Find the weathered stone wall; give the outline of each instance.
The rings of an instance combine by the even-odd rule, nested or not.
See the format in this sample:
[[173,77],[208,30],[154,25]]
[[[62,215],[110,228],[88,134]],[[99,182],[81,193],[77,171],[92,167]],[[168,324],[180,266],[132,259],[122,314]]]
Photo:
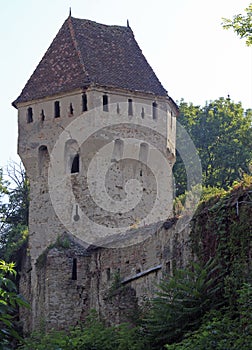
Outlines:
[[[37,258],[47,246],[53,242],[65,229],[56,215],[50,199],[51,195],[48,191],[48,165],[52,151],[63,130],[82,113],[82,92],[75,92],[70,94],[48,98],[23,104],[19,108],[19,135],[18,150],[30,180],[30,209],[29,226],[31,262],[33,266]],[[171,168],[175,159],[174,154],[175,140],[175,122],[171,123],[171,119],[175,119],[175,113],[172,114],[172,105],[164,98],[156,98],[155,96],[130,92],[91,89],[87,91],[88,110],[97,107],[102,115],[107,119],[107,112],[102,112],[102,97],[105,91],[109,98],[109,103],[113,103],[113,109],[119,104],[119,115],[125,116],[124,111],[120,109],[120,102],[126,104],[129,97],[133,98],[133,116],[128,117],[133,121],[141,116],[141,110],[137,110],[142,104],[145,109],[145,118],[152,118],[151,114],[152,102],[156,100],[160,109],[158,119],[154,124],[167,131],[167,136],[164,140],[156,133],[148,131],[145,137],[157,148],[164,152],[169,160]],[[128,138],[133,136],[135,131],[125,128],[124,131],[120,125],[118,130],[114,129],[104,135],[100,132],[92,137],[84,146],[80,146],[81,167],[79,175],[70,175],[65,166],[67,159],[59,159],[58,164],[66,178],[67,184],[72,187],[72,179],[76,178],[76,183],[74,196],[81,199],[84,210],[90,209],[88,216],[96,216],[98,220],[104,220],[99,208],[94,209],[87,201],[86,192],[86,180],[84,175],[91,156],[107,142],[108,137],[115,139],[117,135]],[[122,172],[121,164],[112,159],[112,164],[109,176],[114,189],[108,193],[118,199],[125,197],[125,190],[122,185],[113,183],[114,177],[118,176],[117,181],[123,180],[118,173]],[[146,192],[144,197],[148,198],[146,206],[149,200],[147,191],[152,192],[148,188],[148,183],[149,174],[143,169],[135,169],[133,160],[131,165],[124,166],[123,171],[127,170],[126,177],[130,178],[136,176],[140,180],[140,170],[142,181]],[[75,198],[69,197],[66,206],[61,207],[65,221],[71,222],[76,204]],[[60,101],[60,118],[55,118],[53,107],[55,101]],[[27,108],[33,108],[33,122],[27,123]],[[131,211],[133,225],[138,217],[145,214]],[[73,106],[73,114],[70,114],[69,105]],[[166,147],[168,143],[172,145],[168,152]],[[171,191],[170,195],[172,199],[172,184],[170,183]],[[72,140],[72,135],[68,135],[68,139]],[[61,189],[61,184],[59,180],[59,193]],[[124,219],[129,222],[130,217]],[[43,110],[44,120],[41,116]],[[122,217],[117,214],[120,221]],[[118,113],[114,110],[110,113]],[[167,178],[171,181],[171,175]],[[136,153],[133,148],[132,153]],[[160,111],[164,112],[163,116]]]
[[[29,314],[21,315],[26,317],[23,321],[25,330],[37,328],[44,326],[46,330],[67,328],[83,320],[91,309],[96,309],[100,316],[104,317],[108,322],[113,324],[132,320],[132,316],[136,313],[139,306],[143,306],[147,300],[154,296],[156,285],[165,274],[171,275],[174,264],[180,267],[185,266],[190,256],[189,236],[188,228],[178,233],[176,229],[176,222],[171,221],[166,223],[171,224],[170,229],[165,229],[162,224],[156,224],[146,230],[147,239],[137,244],[120,248],[105,248],[91,247],[85,250],[73,237],[66,235],[56,241],[54,246],[42,253],[35,266],[35,271],[37,284],[35,289],[36,294],[32,296],[33,307]],[[31,271],[24,273],[21,282],[21,291],[29,297]],[[74,258],[77,270],[73,271]],[[136,234],[136,230],[132,230],[131,234]]]

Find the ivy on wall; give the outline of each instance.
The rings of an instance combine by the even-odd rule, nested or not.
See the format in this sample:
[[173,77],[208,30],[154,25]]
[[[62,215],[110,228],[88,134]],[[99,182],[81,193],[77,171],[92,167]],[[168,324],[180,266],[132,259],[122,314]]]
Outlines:
[[229,191],[224,192],[222,191],[200,204],[194,217],[191,224],[191,238],[193,254],[202,262],[206,262],[211,257],[215,257],[224,273],[223,284],[226,297],[231,299],[229,302],[236,299],[236,291],[241,288],[242,284],[251,280],[252,273],[252,181],[252,176],[245,175],[242,182],[236,185]]

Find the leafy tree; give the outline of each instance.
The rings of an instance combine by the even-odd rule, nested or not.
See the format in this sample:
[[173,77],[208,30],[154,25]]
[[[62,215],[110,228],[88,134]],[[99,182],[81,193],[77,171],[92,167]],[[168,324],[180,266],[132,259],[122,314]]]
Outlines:
[[28,219],[29,197],[29,182],[24,169],[22,163],[18,164],[13,162],[8,165],[7,170],[7,174],[9,179],[14,186],[14,188],[9,187],[9,207],[8,205],[9,212],[5,222],[13,225],[15,224],[28,225]]
[[248,7],[248,8],[245,9],[246,13],[245,17],[241,14],[239,14],[234,16],[233,19],[229,19],[223,18],[223,22],[222,24],[224,29],[228,29],[232,28],[237,35],[241,38],[246,38],[246,42],[247,46],[248,46],[252,45],[252,3],[250,3]]
[[12,162],[7,168],[7,172],[9,181],[4,180],[1,171],[0,176],[0,254],[2,258],[8,261],[14,260],[19,266],[19,251],[26,239],[28,234],[28,221],[29,199],[29,183],[24,170],[23,166]]
[[[207,187],[229,188],[235,180],[241,180],[243,173],[249,173],[249,165],[252,159],[252,110],[244,111],[240,103],[234,103],[229,98],[220,98],[207,104],[204,107],[196,106],[187,103],[182,100],[180,104],[180,114],[177,121],[185,127],[196,147],[201,160],[203,180],[203,185]],[[178,154],[176,163],[174,167],[174,173],[176,181],[177,194],[182,194],[186,189],[186,173],[179,155]]]
[[7,264],[4,260],[0,260],[0,350],[7,350],[12,348],[13,340],[22,340],[16,330],[15,321],[15,316],[17,312],[17,308],[20,306],[28,307],[28,305],[23,299],[17,292],[17,288],[15,284],[8,276],[16,276],[16,272],[14,269],[14,263]]

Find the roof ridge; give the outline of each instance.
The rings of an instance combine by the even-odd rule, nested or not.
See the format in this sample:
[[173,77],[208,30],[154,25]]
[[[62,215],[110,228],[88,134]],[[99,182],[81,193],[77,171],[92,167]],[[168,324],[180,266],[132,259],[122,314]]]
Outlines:
[[90,80],[88,72],[84,64],[83,58],[80,51],[78,43],[76,38],[75,33],[74,27],[71,19],[72,19],[71,13],[67,20],[68,25],[71,37],[73,41],[74,46],[76,50],[80,63],[84,73],[85,73],[89,82],[90,82]]
[[89,23],[90,23],[94,25],[110,28],[117,28],[124,29],[126,30],[130,28],[131,30],[131,27],[126,25],[125,27],[124,25],[110,24],[100,23],[94,20],[88,19],[85,18],[85,19],[77,17],[71,16],[68,17],[69,20],[69,17],[74,20]]

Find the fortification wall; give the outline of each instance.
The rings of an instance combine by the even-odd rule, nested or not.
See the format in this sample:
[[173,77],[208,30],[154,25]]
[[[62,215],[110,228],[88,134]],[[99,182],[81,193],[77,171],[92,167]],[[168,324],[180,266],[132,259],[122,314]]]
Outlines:
[[[107,248],[92,247],[85,249],[71,236],[65,235],[55,243],[56,244],[42,253],[35,266],[36,282],[36,294],[31,295],[31,271],[23,272],[20,284],[20,291],[29,299],[36,304],[29,312],[25,311],[20,315],[26,332],[43,326],[45,330],[58,329],[65,329],[84,320],[91,309],[95,309],[108,323],[115,324],[127,321],[131,321],[138,308],[144,306],[146,301],[153,297],[156,289],[156,285],[164,275],[172,275],[174,266],[181,267],[186,265],[190,256],[189,231],[188,227],[178,233],[176,227],[176,221],[171,220],[166,223],[167,230],[161,222],[142,230],[142,234],[146,235],[147,239],[131,246],[127,246],[125,242],[123,247]],[[132,230],[129,235],[136,235],[138,230]]]

